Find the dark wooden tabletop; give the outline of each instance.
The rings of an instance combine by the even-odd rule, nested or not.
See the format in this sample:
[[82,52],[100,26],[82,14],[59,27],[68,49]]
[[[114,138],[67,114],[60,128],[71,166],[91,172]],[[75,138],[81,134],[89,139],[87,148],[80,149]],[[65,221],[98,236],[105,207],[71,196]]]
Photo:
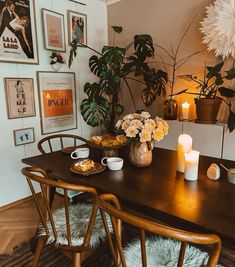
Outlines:
[[[122,170],[116,171],[111,171],[107,169],[101,173],[86,177],[72,173],[69,169],[74,160],[71,159],[69,154],[66,154],[60,151],[24,159],[22,161],[28,165],[40,167],[48,171],[51,177],[57,179],[69,182],[92,186],[101,192],[106,192],[113,193],[126,203],[131,203],[149,216],[167,217],[169,221],[182,221],[222,235],[222,236],[229,237],[235,241],[235,185],[231,184],[226,181],[226,173],[222,170],[221,178],[217,181],[213,181],[207,178],[206,171],[210,164],[221,162],[228,167],[235,167],[235,162],[200,156],[198,181],[192,182],[184,180],[183,174],[177,172],[177,152],[173,151],[155,148],[153,152],[153,161],[150,167],[140,168],[128,164],[128,154],[126,149],[121,150],[119,154],[124,158],[124,166]],[[102,157],[97,151],[92,151],[90,158],[99,162]]]

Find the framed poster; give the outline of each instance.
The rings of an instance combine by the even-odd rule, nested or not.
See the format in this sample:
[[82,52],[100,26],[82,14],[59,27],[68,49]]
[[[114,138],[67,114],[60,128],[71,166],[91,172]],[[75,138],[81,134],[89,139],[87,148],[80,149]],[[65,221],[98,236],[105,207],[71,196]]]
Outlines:
[[34,92],[33,79],[29,78],[20,78],[16,77],[18,78],[6,78],[4,79],[5,83],[5,90],[7,106],[8,116],[9,119],[31,117],[36,115],[35,108]]
[[80,13],[74,11],[68,10],[68,28],[69,26],[68,33],[68,40],[69,46],[76,37],[78,39],[78,43],[82,44],[87,45],[87,18],[86,14]]
[[9,62],[19,63],[38,64],[38,52],[37,43],[35,15],[34,4],[34,0],[0,0],[0,12],[1,16],[0,23],[0,61]]
[[40,106],[41,128],[42,134],[48,134],[56,132],[69,130],[77,128],[77,120],[75,82],[75,73],[63,72],[37,72],[38,84],[39,100]]
[[44,45],[46,50],[60,51],[64,52],[66,51],[65,40],[64,16],[62,14],[51,11],[46,9],[42,9],[42,20],[43,24],[44,40]]
[[35,142],[34,128],[23,128],[25,129],[20,129],[14,130],[14,140],[15,146],[17,146],[31,143]]

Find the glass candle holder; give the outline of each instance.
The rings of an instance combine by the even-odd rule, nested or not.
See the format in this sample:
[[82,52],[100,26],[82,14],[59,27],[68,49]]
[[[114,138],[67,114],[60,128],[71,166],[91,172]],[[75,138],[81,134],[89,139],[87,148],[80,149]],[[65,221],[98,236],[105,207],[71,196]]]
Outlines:
[[185,153],[185,170],[184,175],[185,179],[189,181],[193,181],[197,180],[198,176],[198,170],[199,160],[199,156],[200,152],[192,150],[188,153]]

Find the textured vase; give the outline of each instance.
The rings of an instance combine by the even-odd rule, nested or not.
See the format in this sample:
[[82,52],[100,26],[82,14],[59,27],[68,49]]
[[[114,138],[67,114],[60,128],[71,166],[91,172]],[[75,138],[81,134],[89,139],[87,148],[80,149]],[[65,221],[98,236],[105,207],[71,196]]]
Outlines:
[[129,157],[130,163],[138,167],[145,167],[150,165],[152,161],[152,153],[153,145],[149,142],[142,143],[138,141],[134,141],[136,142],[132,142],[130,145]]
[[164,103],[164,119],[169,120],[177,120],[178,108],[178,106],[177,101],[171,98],[167,100]]

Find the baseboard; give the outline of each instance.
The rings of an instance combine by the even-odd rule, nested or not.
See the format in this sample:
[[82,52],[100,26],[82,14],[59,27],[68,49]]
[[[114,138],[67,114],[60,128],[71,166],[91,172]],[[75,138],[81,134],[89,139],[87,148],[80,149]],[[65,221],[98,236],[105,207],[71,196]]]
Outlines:
[[27,197],[26,197],[10,203],[6,205],[0,207],[0,212],[4,211],[8,209],[22,204],[28,201],[33,200],[33,196],[32,195]]

